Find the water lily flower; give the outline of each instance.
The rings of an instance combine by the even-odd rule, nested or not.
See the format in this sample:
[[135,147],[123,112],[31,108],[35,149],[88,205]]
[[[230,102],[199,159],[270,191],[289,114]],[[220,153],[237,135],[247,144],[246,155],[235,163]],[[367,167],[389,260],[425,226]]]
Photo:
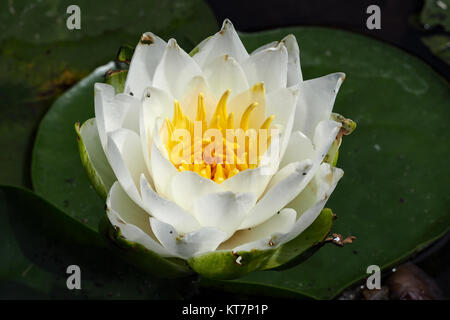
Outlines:
[[[118,238],[135,245],[156,257],[170,261],[184,262],[186,267],[211,277],[231,278],[244,273],[227,271],[248,266],[245,272],[266,268],[276,249],[296,239],[317,219],[344,172],[328,159],[335,158],[342,134],[344,120],[331,116],[334,101],[345,74],[336,73],[304,81],[301,73],[299,49],[295,36],[289,35],[280,41],[268,43],[249,54],[230,21],[225,20],[219,32],[203,41],[188,55],[173,38],[166,42],[150,32],[143,34],[134,51],[122,92],[117,92],[113,86],[103,83],[95,83],[95,117],[78,127],[81,157],[96,190],[106,197],[107,218]],[[247,132],[254,129],[256,141],[244,137],[245,146],[225,137],[225,133]],[[223,139],[205,137],[205,132],[212,129],[224,135]],[[204,157],[207,146],[214,142],[217,148],[212,150],[210,162]],[[193,136],[182,139],[176,135],[177,129]],[[196,124],[201,124],[200,137],[194,134]],[[225,155],[239,161],[223,162]],[[250,146],[255,154],[254,162],[250,161]],[[265,147],[255,147],[256,143],[265,143]]]

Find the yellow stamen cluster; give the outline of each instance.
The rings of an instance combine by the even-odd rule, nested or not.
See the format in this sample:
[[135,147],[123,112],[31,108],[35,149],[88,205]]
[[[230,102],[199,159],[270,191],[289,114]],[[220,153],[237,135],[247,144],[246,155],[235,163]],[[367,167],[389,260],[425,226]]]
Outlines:
[[[226,90],[221,97],[208,125],[206,118],[204,95],[200,93],[198,97],[196,120],[192,121],[182,112],[180,104],[176,99],[174,103],[174,112],[173,119],[166,118],[161,133],[163,142],[168,152],[170,160],[179,171],[193,171],[204,177],[220,183],[244,170],[256,168],[261,157],[267,149],[270,143],[271,137],[268,131],[275,116],[269,116],[257,131],[255,128],[252,140],[249,134],[249,122],[252,111],[257,108],[258,102],[251,103],[244,112],[240,120],[239,128],[234,129],[234,113],[227,113],[227,102],[231,90]],[[209,129],[215,129],[221,132],[222,141],[218,142],[207,134]],[[237,132],[245,135],[245,146],[241,146],[235,139]],[[221,147],[212,149],[210,159],[206,154],[205,149],[212,145],[218,146],[219,142]],[[256,146],[256,159],[250,157],[250,148]],[[176,135],[178,128],[187,133],[187,137]],[[231,132],[232,140],[227,140],[229,132]]]

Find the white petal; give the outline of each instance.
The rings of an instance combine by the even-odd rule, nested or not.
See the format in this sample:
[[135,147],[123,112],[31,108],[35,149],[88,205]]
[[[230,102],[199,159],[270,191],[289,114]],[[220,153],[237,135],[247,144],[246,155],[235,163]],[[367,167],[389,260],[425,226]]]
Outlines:
[[175,203],[157,194],[151,187],[144,175],[141,175],[141,190],[143,203],[147,211],[151,213],[151,215],[160,220],[173,226],[179,233],[188,233],[200,229],[200,225],[192,215],[184,210]]
[[173,254],[181,258],[187,259],[195,255],[197,255],[215,250],[221,242],[225,239],[226,235],[222,231],[212,228],[203,228],[197,231],[186,234],[183,236],[179,235],[173,226],[165,223],[154,218],[150,218],[151,227],[155,235],[165,248]]
[[324,180],[322,180],[325,185],[322,186],[320,190],[317,194],[317,202],[303,213],[297,213],[301,216],[297,220],[293,228],[284,236],[280,238],[280,243],[285,243],[295,238],[296,237],[313,223],[324,207],[329,197],[334,190],[338,182],[343,175],[343,171],[338,168],[331,168],[331,174],[326,175]]
[[123,120],[121,127],[124,128],[129,129],[133,131],[138,134],[140,133],[140,117],[141,101],[138,99],[129,95],[123,94],[119,94],[115,96],[115,101],[123,108],[128,110]]
[[272,179],[267,188],[268,190],[252,209],[239,228],[242,229],[253,227],[269,219],[297,196],[300,191],[304,188],[311,178],[308,174],[311,170],[312,166],[312,162],[310,160],[306,160],[302,162],[292,163],[280,170]]
[[282,134],[280,144],[280,157],[283,157],[289,141],[293,127],[296,109],[296,105],[299,95],[299,91],[285,88],[282,88],[267,94],[267,104],[266,111],[267,115],[274,115],[275,117],[273,121],[274,126],[277,126],[280,130]]
[[245,60],[248,56],[247,52],[232,24],[227,18],[223,23],[221,30],[204,43],[203,47],[199,48],[199,51],[193,57],[202,68],[211,62],[215,57],[227,54],[232,57],[240,63]]
[[281,162],[280,166],[283,167],[290,163],[297,161],[301,161],[307,159],[315,159],[315,152],[314,147],[311,140],[305,135],[299,131],[294,131],[292,133],[287,146],[286,151]]
[[156,125],[156,121],[158,117],[164,118],[169,116],[169,111],[173,103],[173,98],[164,91],[153,87],[145,88],[140,111],[140,135],[143,153],[144,158],[148,169],[151,173],[151,166],[150,157],[152,136]]
[[176,202],[181,207],[190,212],[193,210],[193,204],[196,199],[210,193],[218,193],[224,191],[220,185],[210,179],[205,178],[192,171],[183,171],[175,174],[170,183],[170,187],[169,198]]
[[[180,103],[184,114],[191,119],[196,119],[198,104],[198,97],[201,92],[204,98],[206,118],[209,122],[216,108],[217,102],[216,96],[212,94],[210,89],[204,77],[202,76],[195,76],[190,80],[185,89]],[[173,107],[171,108],[172,112],[171,117],[173,113]]]
[[[295,85],[302,81],[302,76],[300,64],[299,49],[297,41],[294,35],[290,34],[281,40],[281,41],[286,47],[288,55],[287,78],[287,87]],[[273,41],[254,50],[251,55],[254,55],[269,48],[273,48],[279,45],[280,41]]]
[[227,179],[219,185],[224,191],[230,191],[236,193],[241,193],[250,192],[256,195],[257,199],[263,193],[266,187],[270,180],[271,175],[266,174],[265,169],[266,168],[260,167],[253,169],[248,169],[240,172],[230,178]]
[[288,55],[287,50],[284,44],[280,43],[277,47],[271,47],[263,50],[253,55],[249,56],[250,57],[241,64],[247,77],[248,83],[251,85],[261,81],[265,83],[267,91],[268,92],[281,88],[286,88],[287,80],[287,71]]
[[296,39],[294,35],[291,34],[287,36],[281,41],[285,44],[288,53],[287,86],[289,87],[297,84],[302,81],[302,74],[300,64],[300,58],[299,47]]
[[116,180],[116,178],[106,157],[104,151],[102,147],[97,128],[95,119],[93,118],[86,121],[80,128],[80,134],[87,152],[89,158],[91,162],[101,179],[103,184],[108,192],[112,185]]
[[292,228],[294,226],[297,213],[292,209],[283,209],[277,214],[276,214],[265,222],[253,228],[244,229],[237,232],[229,239],[220,246],[219,250],[231,250],[236,252],[239,251],[250,251],[254,249],[273,249],[278,244],[275,235],[288,233]]
[[321,163],[330,148],[336,137],[341,128],[342,124],[332,120],[324,120],[319,122],[315,129],[313,141],[316,154],[315,163]]
[[335,99],[343,80],[345,79],[345,74],[341,73],[334,73],[326,76],[309,80],[302,82],[296,86],[300,91],[300,95],[297,103],[297,107],[295,115],[294,130],[299,130],[301,131],[310,138],[312,138],[317,124],[321,121],[330,119],[331,112],[334,104]]
[[251,55],[255,55],[255,54],[264,50],[270,48],[276,47],[278,45],[279,41],[273,41],[259,47],[252,52]]
[[219,99],[226,90],[230,89],[231,91],[230,97],[232,97],[238,93],[249,89],[249,85],[245,74],[242,68],[236,60],[228,55],[219,56],[211,60],[211,62],[203,69],[203,73],[214,95]]
[[128,129],[118,129],[108,135],[108,141],[106,154],[110,164],[120,184],[125,191],[137,204],[141,205],[142,203],[141,198],[139,193],[140,177],[142,173],[148,174],[144,160],[139,136],[134,132]]
[[138,133],[139,131],[139,117],[140,101],[134,97],[124,94],[115,95],[114,88],[109,85],[101,83],[96,83],[94,87],[95,93],[95,109],[96,121],[102,145],[106,153],[107,134],[120,128],[127,128]]
[[103,147],[106,151],[107,137],[107,133],[116,130],[120,128],[127,113],[127,108],[117,104],[114,100],[115,94],[115,89],[110,85],[102,83],[95,83],[94,88],[95,117],[100,139]]
[[184,90],[188,83],[193,77],[201,74],[201,70],[195,61],[182,49],[178,45],[174,39],[170,39],[159,64],[156,69],[154,74],[152,86],[165,90],[171,93],[172,96],[177,99],[181,99]]
[[264,84],[260,83],[251,87],[251,88],[238,94],[235,97],[231,98],[227,106],[227,112],[229,113],[233,112],[234,116],[234,127],[239,129],[240,125],[241,118],[245,111],[252,103],[257,102],[258,104],[251,114],[249,120],[249,128],[259,128],[265,120],[266,116],[266,94]]
[[343,172],[341,169],[332,167],[326,163],[322,163],[316,173],[314,177],[310,182],[294,200],[290,202],[287,206],[291,207],[296,209],[298,216],[300,216],[308,209],[313,206],[317,202],[326,199],[330,196],[331,192],[329,192],[330,186],[335,186],[337,182],[343,176]]
[[251,193],[243,193],[235,194],[231,192],[223,192],[221,193],[208,194],[195,200],[194,205],[194,214],[195,216],[202,226],[216,228],[226,233],[228,237],[234,233],[256,201],[256,196]]
[[111,223],[115,228],[119,229],[121,233],[126,239],[140,244],[159,255],[166,257],[175,256],[168,252],[156,239],[150,227],[149,219],[149,215],[135,204],[125,193],[117,181],[112,187],[108,196],[106,204],[107,206],[107,215]]
[[143,34],[140,41],[136,47],[129,68],[124,90],[125,93],[129,93],[140,99],[143,95],[144,89],[152,85],[152,81],[155,70],[163,54],[166,47],[166,42],[149,32]]
[[159,140],[159,136],[157,134],[157,127],[155,127],[154,139],[151,148],[151,154],[150,159],[152,171],[152,176],[155,187],[157,192],[166,197],[169,195],[168,189],[170,181],[172,178],[178,171],[171,162],[166,158],[162,152],[164,146],[162,146]]

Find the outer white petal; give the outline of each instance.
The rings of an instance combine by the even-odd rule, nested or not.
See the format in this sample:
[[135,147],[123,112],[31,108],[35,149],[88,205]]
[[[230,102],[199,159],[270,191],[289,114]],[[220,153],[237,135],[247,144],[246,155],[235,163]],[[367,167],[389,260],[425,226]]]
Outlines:
[[297,84],[303,80],[300,64],[300,56],[299,47],[296,39],[294,35],[291,34],[287,36],[281,41],[285,44],[288,54],[288,61],[287,82],[287,86],[289,87]]
[[113,86],[101,83],[96,83],[94,87],[95,93],[95,107],[96,121],[102,145],[106,153],[107,134],[120,128],[127,128],[136,132],[139,133],[139,117],[140,101],[134,97],[124,94],[119,94],[115,95]]
[[121,128],[123,122],[127,114],[129,105],[122,106],[115,101],[115,89],[110,85],[102,83],[96,83],[94,86],[95,99],[94,97],[95,109],[95,117],[100,139],[103,147],[106,151],[107,137],[107,133]]
[[317,202],[328,198],[333,190],[329,191],[330,186],[336,185],[337,181],[343,176],[343,172],[341,169],[332,167],[326,163],[322,163],[317,171],[316,175],[314,177],[310,182],[294,200],[287,205],[288,207],[292,207],[296,209],[298,217],[300,216],[305,212]]
[[164,257],[174,256],[157,241],[150,227],[149,219],[149,215],[132,201],[123,190],[117,181],[112,187],[108,196],[106,204],[107,206],[107,215],[112,225],[120,230],[121,234],[128,240],[141,244],[146,248]]
[[144,160],[139,136],[131,130],[121,128],[109,134],[106,154],[110,164],[120,184],[125,191],[137,204],[141,205],[142,203],[139,191],[140,179],[140,175],[143,173],[148,175],[147,169]]
[[307,160],[300,162],[292,163],[280,170],[272,179],[267,189],[266,193],[251,210],[248,215],[239,228],[240,229],[244,229],[253,227],[264,222],[270,218],[283,208],[288,203],[294,199],[303,188],[307,185],[311,170],[313,166],[311,160]]
[[87,152],[90,160],[101,179],[107,191],[111,188],[112,184],[117,180],[106,157],[103,149],[101,144],[95,119],[93,118],[86,121],[80,128],[80,134]]
[[293,162],[297,161],[301,161],[305,159],[315,159],[315,152],[313,144],[311,140],[305,135],[299,131],[295,131],[291,134],[286,151],[281,162],[280,166],[283,167]]
[[235,59],[240,63],[245,60],[248,56],[247,52],[232,24],[227,18],[223,23],[221,30],[205,42],[203,46],[199,50],[193,57],[202,68],[212,61],[215,57],[227,54]]
[[183,234],[191,232],[200,229],[200,225],[192,215],[184,210],[175,203],[161,196],[153,190],[144,175],[141,175],[141,189],[143,204],[147,211],[151,213],[151,215],[160,220],[173,226],[179,232]]
[[268,92],[281,88],[286,88],[287,80],[288,52],[284,44],[280,43],[277,47],[271,47],[263,50],[253,55],[249,56],[250,57],[241,64],[247,77],[248,83],[251,85],[263,81],[265,84]]
[[211,60],[211,62],[203,68],[203,73],[213,93],[218,99],[226,90],[231,89],[231,98],[238,93],[249,89],[249,85],[243,69],[235,59],[227,55],[219,56]]
[[297,104],[294,126],[294,130],[300,130],[311,139],[317,125],[320,121],[330,119],[331,112],[334,104],[335,99],[343,80],[345,79],[345,73],[334,73],[326,76],[309,80],[302,82],[296,86],[300,91],[300,95]]
[[150,218],[151,227],[155,235],[166,249],[173,254],[181,258],[187,259],[195,255],[197,255],[211,251],[214,251],[225,238],[227,236],[222,231],[212,228],[203,228],[197,231],[186,234],[182,236],[178,234],[174,227],[154,218]]
[[224,192],[220,193],[208,194],[195,200],[194,205],[194,215],[203,227],[213,227],[223,231],[229,237],[234,233],[256,201],[256,196],[251,193],[245,193],[235,194],[231,192]]
[[130,65],[125,85],[124,92],[132,95],[140,99],[142,96],[145,88],[151,86],[154,73],[157,66],[163,54],[166,47],[166,42],[149,32],[143,34],[138,44],[135,49]]
[[319,122],[315,129],[313,140],[315,150],[316,154],[316,164],[321,163],[330,148],[336,137],[341,128],[342,124],[332,120],[324,120]]
[[294,226],[297,214],[294,209],[287,209],[283,209],[265,222],[255,227],[237,231],[233,236],[221,245],[218,249],[221,250],[245,251],[249,251],[255,248],[261,248],[268,249],[272,248],[276,244],[272,239],[275,235],[288,233],[292,228]]
[[170,92],[173,97],[180,100],[187,84],[193,77],[201,74],[201,70],[195,61],[182,49],[178,45],[174,39],[170,39],[160,62],[155,71],[152,84],[153,86]]
[[311,207],[302,213],[297,214],[301,216],[297,220],[294,226],[289,233],[279,239],[280,243],[285,243],[295,238],[296,237],[313,223],[324,207],[329,197],[334,190],[338,182],[343,176],[343,171],[338,168],[331,168],[331,173],[325,176],[326,181],[322,181],[320,184],[322,185],[317,194],[317,202]]
[[219,193],[224,191],[220,185],[210,179],[207,179],[192,171],[183,171],[175,174],[170,183],[169,198],[176,202],[181,207],[190,212],[193,212],[193,204],[196,199],[210,193]]

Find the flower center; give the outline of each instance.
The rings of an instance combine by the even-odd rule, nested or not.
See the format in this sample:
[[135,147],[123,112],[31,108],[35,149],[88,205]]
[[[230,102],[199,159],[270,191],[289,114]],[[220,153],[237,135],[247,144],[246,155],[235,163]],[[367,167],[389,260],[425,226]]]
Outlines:
[[239,122],[239,127],[235,129],[234,114],[227,112],[227,102],[231,90],[226,90],[221,97],[209,124],[206,119],[204,96],[201,92],[198,96],[196,119],[192,120],[183,113],[179,101],[174,100],[174,112],[173,119],[166,118],[160,132],[163,143],[169,155],[169,159],[179,171],[193,171],[204,177],[220,183],[243,170],[256,168],[265,152],[270,144],[271,138],[270,129],[274,116],[269,116],[258,129],[249,127],[249,121],[252,111],[258,106],[257,102],[251,103],[245,110]]

